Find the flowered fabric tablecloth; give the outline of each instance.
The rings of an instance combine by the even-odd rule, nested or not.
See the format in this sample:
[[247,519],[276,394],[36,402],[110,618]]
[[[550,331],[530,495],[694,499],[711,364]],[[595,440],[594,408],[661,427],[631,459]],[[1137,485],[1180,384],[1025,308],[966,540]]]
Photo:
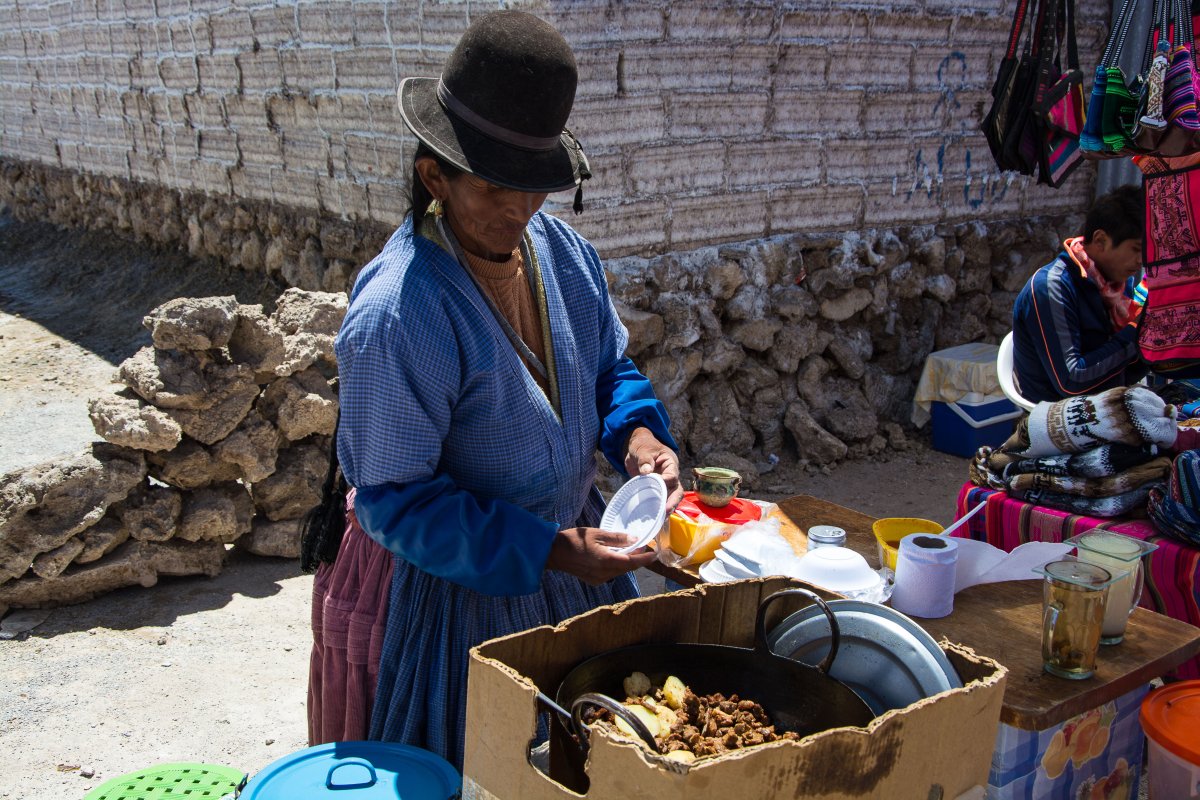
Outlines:
[[[957,518],[982,503],[988,504],[985,510],[975,515],[953,535],[987,542],[1008,552],[1028,541],[1060,542],[1077,534],[1094,529],[1110,530],[1154,543],[1159,547],[1150,556],[1141,606],[1200,627],[1200,549],[1162,535],[1149,520],[1120,520],[1085,517],[1016,500],[1004,493],[967,482],[961,487],[957,502]],[[1182,679],[1200,678],[1200,656],[1180,666],[1172,675]]]

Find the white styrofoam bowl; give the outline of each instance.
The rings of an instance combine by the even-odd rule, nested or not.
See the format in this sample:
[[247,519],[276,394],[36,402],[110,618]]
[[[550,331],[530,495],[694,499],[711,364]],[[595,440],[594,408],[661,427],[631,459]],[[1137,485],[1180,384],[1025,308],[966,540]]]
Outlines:
[[800,558],[791,576],[836,592],[858,591],[868,589],[878,584],[881,578],[869,565],[863,556],[854,551],[844,547],[822,547],[809,551]]
[[624,547],[613,549],[620,553],[630,553],[647,545],[661,531],[666,519],[667,487],[661,475],[653,473],[634,477],[623,485],[614,495],[605,511],[600,524],[602,530],[625,533],[636,537],[636,541]]

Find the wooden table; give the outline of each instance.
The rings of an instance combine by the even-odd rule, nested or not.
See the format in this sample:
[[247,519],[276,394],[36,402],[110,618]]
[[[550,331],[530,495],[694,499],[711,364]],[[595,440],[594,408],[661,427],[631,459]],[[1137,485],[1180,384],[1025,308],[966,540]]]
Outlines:
[[[1033,579],[973,586],[956,594],[953,614],[941,619],[914,619],[935,638],[963,644],[1004,664],[1009,671],[1000,721],[1018,729],[1041,731],[1128,693],[1200,653],[1200,629],[1139,607],[1130,618],[1124,643],[1101,647],[1095,676],[1077,681],[1054,677],[1042,670],[1041,641],[1042,580]],[[807,549],[803,531],[815,524],[832,524],[847,530],[847,546],[864,555],[874,568],[879,566],[877,546],[871,529],[873,517],[809,496],[797,496],[778,503],[782,532],[800,554]],[[656,565],[651,569],[687,587],[701,582],[696,571]]]
[[[1194,626],[1200,626],[1200,595],[1194,590],[1200,583],[1200,547],[1162,534],[1149,519],[1118,519],[1087,517],[1026,502],[997,491],[965,482],[958,492],[957,513],[959,518],[982,503],[986,506],[983,512],[975,515],[956,535],[987,543],[1008,552],[1029,541],[1058,542],[1089,531],[1108,530],[1158,545],[1144,560],[1145,584],[1141,605],[1148,609]],[[1172,670],[1173,677],[1184,679],[1200,679],[1200,658],[1192,658]]]

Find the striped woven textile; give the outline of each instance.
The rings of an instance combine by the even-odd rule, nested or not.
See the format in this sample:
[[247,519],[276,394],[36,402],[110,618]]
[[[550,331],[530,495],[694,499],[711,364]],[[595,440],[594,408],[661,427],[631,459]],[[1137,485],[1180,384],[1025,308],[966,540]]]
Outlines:
[[[1141,606],[1196,626],[1200,626],[1200,548],[1163,535],[1149,520],[1111,520],[1074,515],[1067,512],[1038,506],[1011,498],[1006,493],[978,486],[968,482],[961,487],[957,501],[957,516],[960,517],[981,503],[986,503],[986,509],[973,517],[952,535],[986,542],[1009,552],[1021,544],[1031,541],[1059,542],[1092,529],[1108,530],[1152,542],[1159,546],[1150,556]],[[1177,668],[1171,675],[1181,679],[1200,679],[1200,657],[1196,657]]]
[[1047,134],[1047,154],[1045,166],[1049,169],[1049,185],[1056,186],[1060,185],[1075,167],[1081,158],[1079,137],[1073,134],[1083,129],[1084,102],[1082,85],[1075,85],[1065,94],[1061,102],[1052,107],[1046,115],[1051,132]]
[[308,701],[309,745],[329,742],[362,740],[367,738],[387,620],[393,558],[391,553],[374,542],[361,529],[354,513],[355,490],[351,489],[346,500],[346,528],[335,563],[321,565],[314,579],[312,611],[313,646],[311,650]]
[[1135,162],[1144,175],[1146,212],[1144,265],[1149,301],[1139,326],[1139,346],[1144,360],[1154,365],[1165,365],[1170,368],[1200,363],[1200,331],[1194,323],[1200,313],[1200,158],[1194,155],[1180,158],[1138,157]]
[[1118,67],[1107,68],[1108,75],[1105,90],[1105,101],[1103,109],[1102,137],[1104,152],[1121,152],[1132,142],[1127,132],[1131,129],[1131,123],[1136,113],[1138,103],[1127,87],[1123,70]]
[[1198,117],[1196,102],[1196,91],[1193,80],[1195,69],[1190,42],[1173,48],[1170,54],[1170,64],[1164,77],[1164,107],[1167,111],[1170,123],[1189,130],[1200,130],[1200,117]]
[[1196,547],[1200,547],[1200,450],[1188,450],[1179,454],[1173,462],[1169,485],[1163,488],[1151,489],[1148,507],[1149,515],[1160,530]]

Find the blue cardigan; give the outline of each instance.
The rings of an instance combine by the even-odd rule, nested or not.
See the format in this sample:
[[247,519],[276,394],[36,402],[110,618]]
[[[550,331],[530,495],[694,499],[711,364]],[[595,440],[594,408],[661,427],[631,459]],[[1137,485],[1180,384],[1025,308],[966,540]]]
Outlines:
[[597,447],[622,472],[626,439],[635,426],[645,426],[673,449],[665,410],[646,379],[623,354],[629,337],[611,303],[601,262],[593,247],[562,221],[539,212],[528,225],[532,253],[544,283],[560,408],[556,410],[530,374],[466,272],[449,252],[413,231],[411,216],[359,275],[336,343],[341,411],[337,448],[345,479],[356,488],[355,513],[366,534],[423,571],[488,595],[522,595],[538,591],[550,546],[558,530],[578,524],[593,488]]
[[[1139,363],[1136,325],[1131,323],[1116,332],[1099,289],[1064,250],[1054,261],[1037,271],[1016,297],[1013,312],[1014,366],[1022,395],[1032,402],[1053,401],[1076,395],[1097,393],[1116,386],[1131,385],[1147,373]],[[1136,280],[1131,278],[1126,287],[1126,294],[1132,297]]]

